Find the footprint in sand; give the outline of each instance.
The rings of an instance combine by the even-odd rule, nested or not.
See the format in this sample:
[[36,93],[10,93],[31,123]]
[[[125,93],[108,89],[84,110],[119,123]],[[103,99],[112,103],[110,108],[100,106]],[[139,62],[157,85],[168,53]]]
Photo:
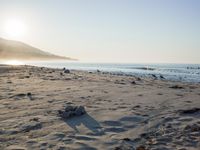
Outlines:
[[105,130],[103,131],[108,132],[113,132],[118,133],[128,131],[122,127],[108,127],[110,128],[105,128]]
[[29,92],[27,94],[21,93],[11,96],[10,98],[15,98],[13,99],[19,100],[26,97],[26,96],[31,100],[33,100],[32,94]]
[[8,150],[26,150],[26,148],[22,146],[18,145],[13,145],[9,146],[5,149]]
[[119,121],[115,121],[107,120],[109,121],[104,121],[100,123],[104,125],[107,126],[122,126],[122,125]]
[[27,95],[23,93],[19,93],[21,94],[17,94],[10,97],[10,98],[14,98],[18,100],[25,97]]

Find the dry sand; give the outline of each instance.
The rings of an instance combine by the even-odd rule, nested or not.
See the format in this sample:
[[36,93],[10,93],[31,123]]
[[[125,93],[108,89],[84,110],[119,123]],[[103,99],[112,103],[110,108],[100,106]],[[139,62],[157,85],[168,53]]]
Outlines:
[[[62,70],[27,66],[6,66],[0,65],[0,149],[35,149],[55,149],[59,150],[70,149],[94,150],[96,149],[105,150],[109,149],[118,150],[148,150],[200,150],[200,84],[185,83],[156,80],[149,78],[144,78],[140,79],[135,77],[121,76],[106,74],[99,72],[92,73],[80,71],[73,71],[64,74]],[[58,111],[63,109],[64,106],[71,104],[79,106],[84,106],[87,114],[72,117],[67,119],[63,119],[58,115]]]

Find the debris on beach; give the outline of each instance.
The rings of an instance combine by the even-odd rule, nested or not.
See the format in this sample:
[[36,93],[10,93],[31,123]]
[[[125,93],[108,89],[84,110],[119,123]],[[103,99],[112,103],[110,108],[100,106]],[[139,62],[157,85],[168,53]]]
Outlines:
[[76,106],[68,105],[64,107],[64,110],[58,110],[58,114],[61,118],[65,119],[76,116],[80,116],[86,114],[85,108],[82,106]]

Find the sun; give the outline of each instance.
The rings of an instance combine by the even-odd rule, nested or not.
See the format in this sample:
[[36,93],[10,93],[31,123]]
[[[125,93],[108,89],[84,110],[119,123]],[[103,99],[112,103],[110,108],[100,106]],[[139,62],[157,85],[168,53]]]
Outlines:
[[27,27],[23,20],[22,20],[18,18],[11,18],[13,19],[9,19],[6,21],[5,22],[4,28],[5,28],[4,30],[7,37],[11,39],[17,40],[21,38],[25,35],[27,31]]

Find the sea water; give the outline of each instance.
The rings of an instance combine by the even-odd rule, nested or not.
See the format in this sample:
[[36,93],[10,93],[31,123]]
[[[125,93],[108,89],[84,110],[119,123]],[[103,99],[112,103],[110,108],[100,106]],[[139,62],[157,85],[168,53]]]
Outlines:
[[196,83],[200,83],[200,64],[148,64],[122,63],[91,63],[71,62],[62,62],[53,61],[49,62],[31,62],[27,63],[29,65],[33,65],[42,67],[59,68],[64,68],[76,70],[93,71],[101,70],[99,71],[104,72],[112,73],[120,75],[132,75],[142,77],[151,77],[156,76],[158,79],[164,77],[164,79],[174,81],[192,82]]

